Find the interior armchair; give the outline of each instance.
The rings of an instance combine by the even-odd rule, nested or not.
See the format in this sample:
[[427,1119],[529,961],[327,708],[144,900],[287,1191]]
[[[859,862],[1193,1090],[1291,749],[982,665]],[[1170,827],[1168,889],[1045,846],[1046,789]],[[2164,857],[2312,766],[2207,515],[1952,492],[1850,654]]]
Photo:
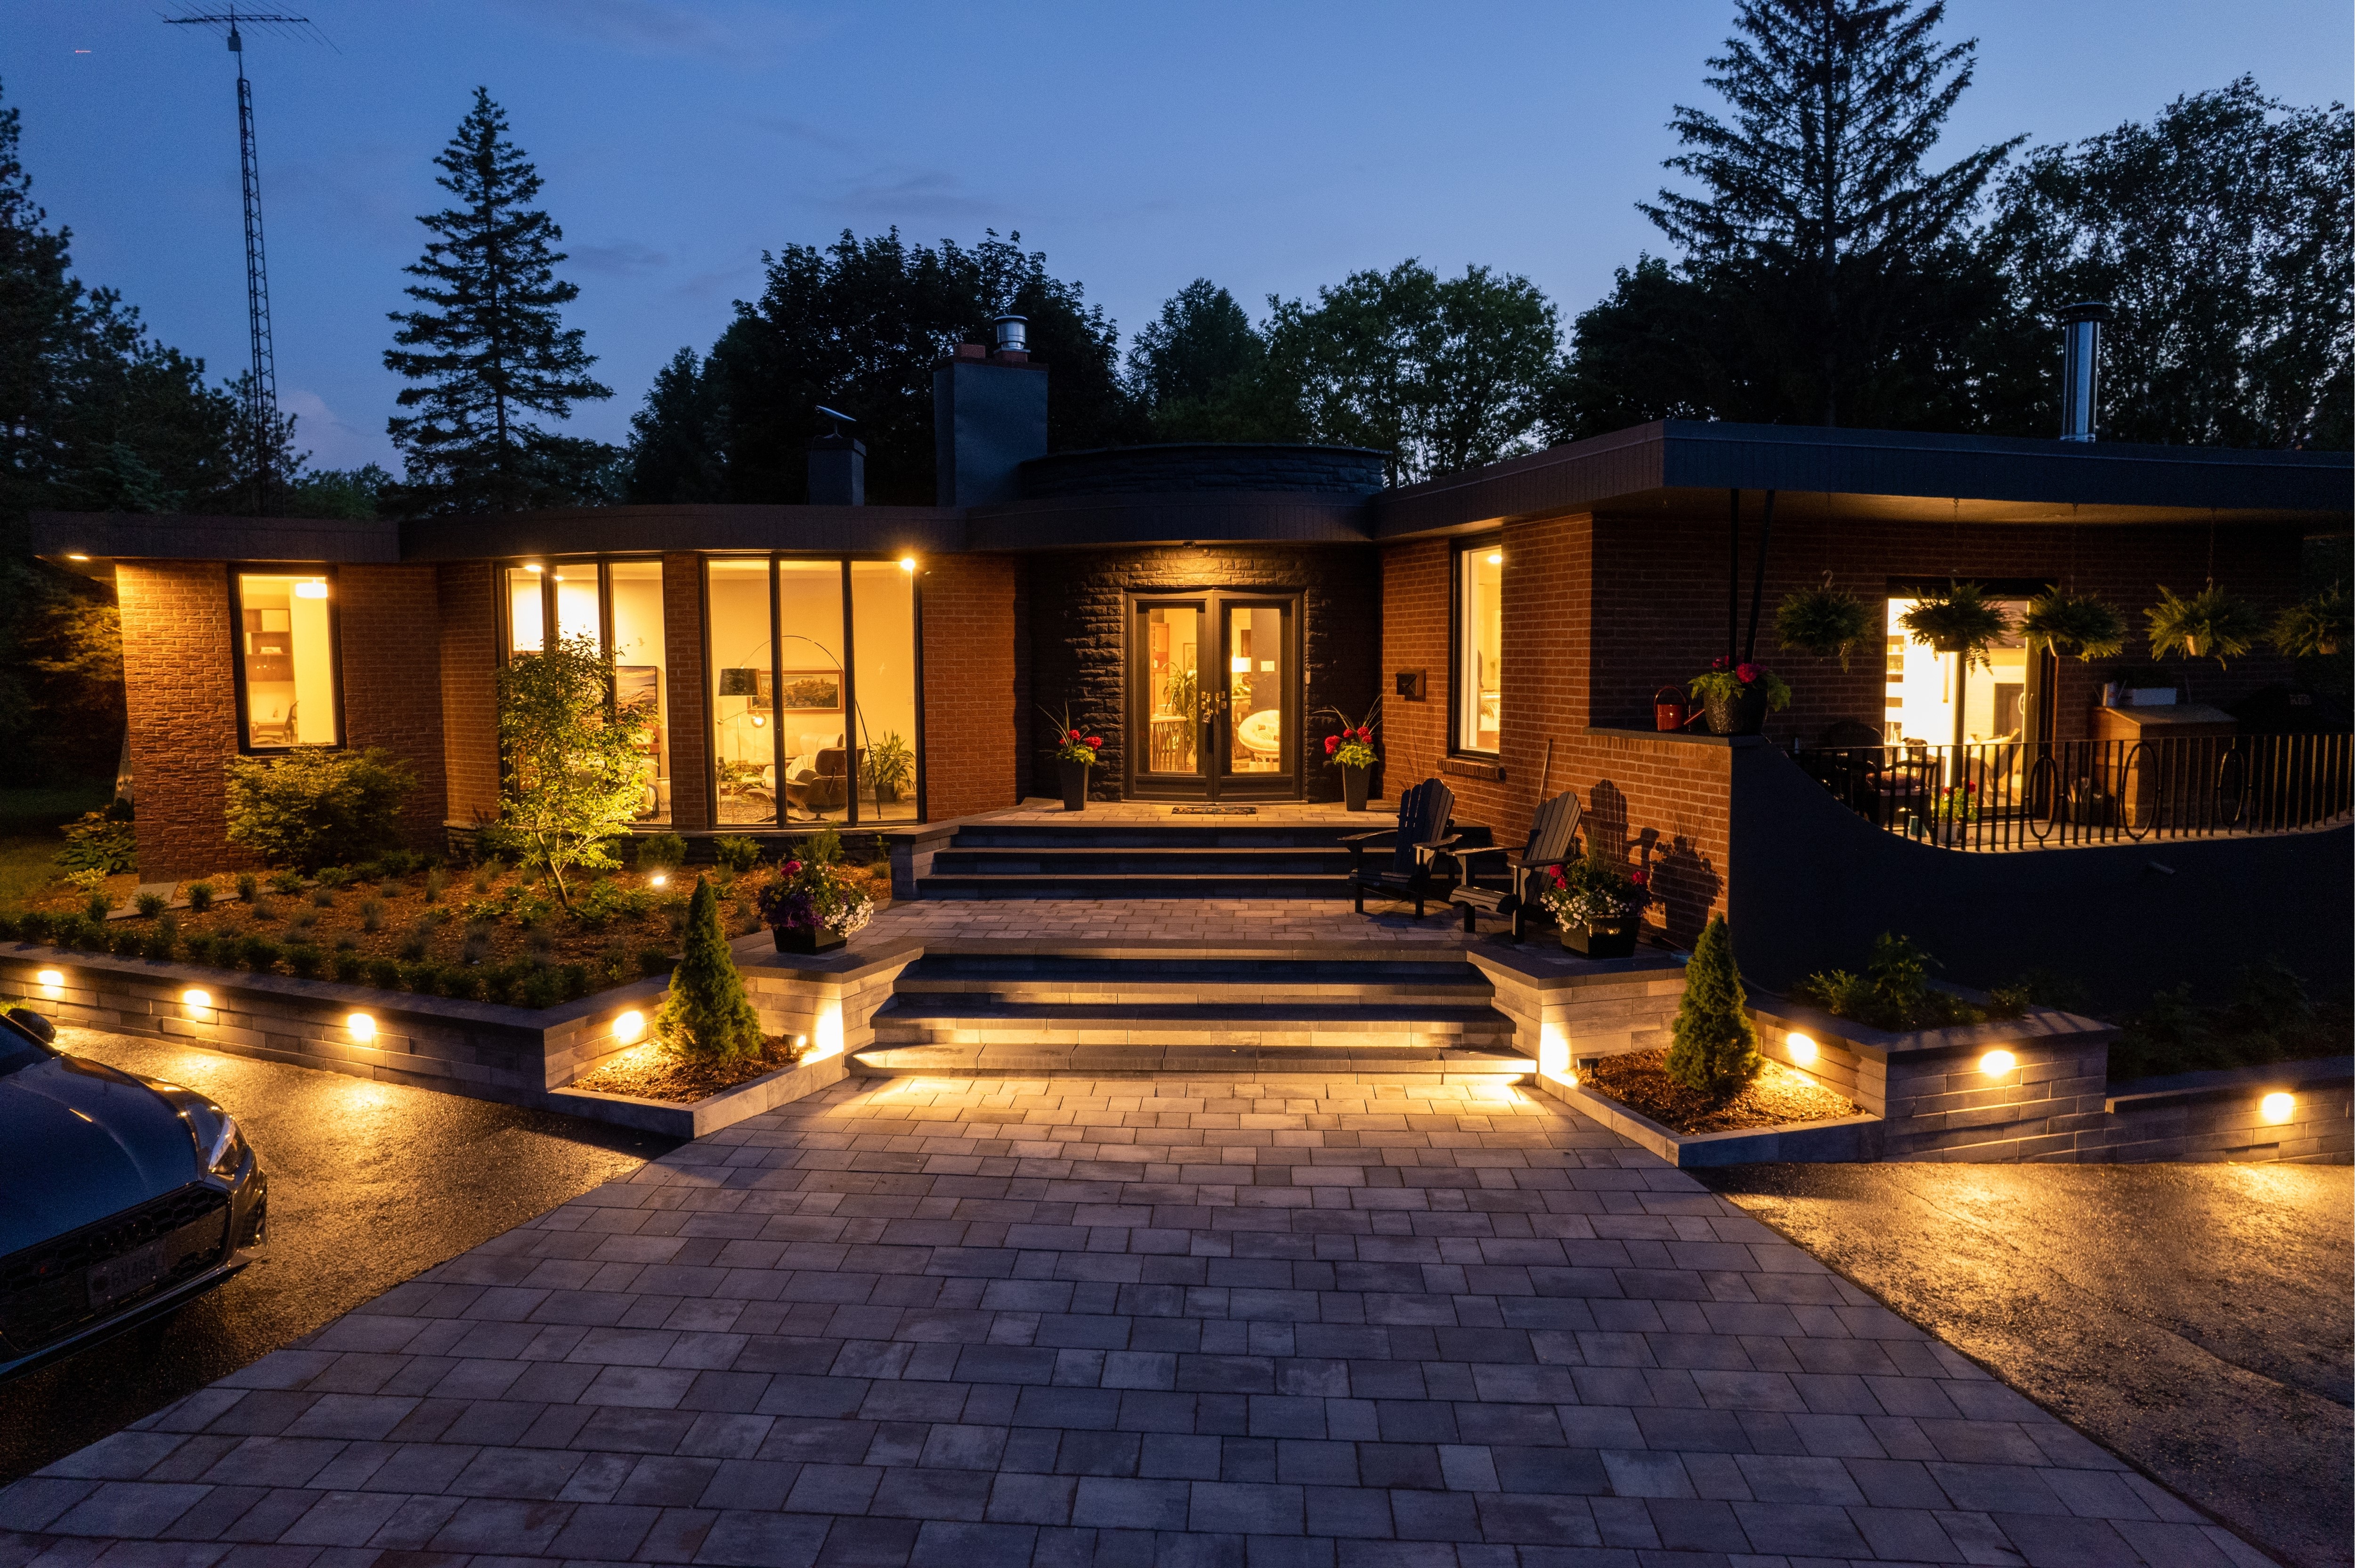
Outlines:
[[854,768],[863,762],[863,747],[855,757],[840,745],[817,750],[812,765],[799,769],[784,787],[788,814],[797,810],[815,817],[845,809]]

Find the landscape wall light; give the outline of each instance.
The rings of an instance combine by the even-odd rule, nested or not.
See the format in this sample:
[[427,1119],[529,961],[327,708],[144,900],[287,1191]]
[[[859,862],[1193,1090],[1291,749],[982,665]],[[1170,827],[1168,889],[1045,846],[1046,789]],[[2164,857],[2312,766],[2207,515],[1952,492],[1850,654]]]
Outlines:
[[62,972],[54,969],[46,969],[39,971],[37,976],[37,982],[45,988],[54,991],[63,986],[65,978]]
[[363,1012],[354,1012],[346,1019],[346,1027],[354,1039],[362,1043],[371,1041],[377,1033],[377,1024],[372,1016]]
[[1566,1036],[1559,1025],[1548,1024],[1541,1027],[1538,1069],[1541,1076],[1567,1080],[1571,1078],[1570,1047]]
[[2295,1097],[2289,1093],[2277,1091],[2264,1095],[2260,1101],[2260,1114],[2266,1123],[2278,1124],[2289,1121],[2295,1111]]
[[814,1023],[815,1048],[811,1053],[811,1059],[826,1059],[842,1054],[845,1043],[845,1033],[840,1001],[833,1001],[822,1004]]
[[634,1044],[644,1036],[646,1025],[644,1014],[635,1009],[622,1012],[615,1020],[613,1033],[614,1040],[625,1044]]
[[1817,1044],[1810,1036],[1800,1033],[1791,1033],[1785,1038],[1785,1044],[1793,1063],[1803,1066],[1814,1065],[1819,1054]]
[[2013,1053],[2000,1048],[1987,1053],[1979,1059],[1978,1067],[1981,1072],[1991,1077],[1998,1077],[2011,1072],[2017,1065],[2017,1059]]
[[210,1009],[214,1003],[208,991],[197,988],[188,988],[182,992],[181,1000],[185,1006],[193,1011],[201,1011]]

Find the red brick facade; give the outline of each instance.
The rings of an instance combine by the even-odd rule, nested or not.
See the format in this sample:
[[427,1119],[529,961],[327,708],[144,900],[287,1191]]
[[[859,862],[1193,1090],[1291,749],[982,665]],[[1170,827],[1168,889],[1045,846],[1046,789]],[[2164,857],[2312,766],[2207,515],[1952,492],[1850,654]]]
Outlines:
[[447,784],[436,567],[426,566],[367,565],[340,567],[334,580],[338,622],[346,743],[353,748],[382,747],[409,763],[419,783],[403,810],[402,837],[416,848],[435,848],[441,840]]
[[225,764],[239,754],[228,568],[219,563],[155,562],[120,563],[116,570],[141,875],[152,879],[260,867],[259,857],[230,850],[225,840]]
[[450,563],[438,567],[440,669],[447,795],[443,820],[452,826],[471,827],[497,816],[499,797],[495,682],[498,653],[493,567],[485,562]]
[[932,556],[921,581],[925,812],[934,821],[1015,805],[1018,737],[1025,730],[1024,715],[1018,706],[1016,599],[1020,576],[1018,561],[999,555]]
[[666,682],[667,689],[672,825],[689,832],[709,827],[712,821],[704,661],[702,558],[691,554],[670,554],[663,558]]

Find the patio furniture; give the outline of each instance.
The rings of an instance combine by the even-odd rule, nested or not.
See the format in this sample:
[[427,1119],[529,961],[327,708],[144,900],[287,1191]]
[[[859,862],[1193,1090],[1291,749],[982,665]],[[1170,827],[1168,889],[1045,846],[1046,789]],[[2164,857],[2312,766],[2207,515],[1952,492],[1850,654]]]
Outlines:
[[[1474,932],[1478,912],[1508,918],[1511,940],[1524,937],[1529,908],[1534,898],[1529,884],[1540,874],[1566,864],[1572,856],[1583,811],[1574,793],[1565,792],[1542,803],[1534,815],[1525,844],[1517,852],[1501,845],[1448,849],[1447,854],[1461,869],[1461,882],[1448,894],[1451,905],[1462,907],[1464,931]],[[1501,857],[1503,886],[1480,885],[1481,863],[1491,856]]]
[[[1433,859],[1451,843],[1453,793],[1439,778],[1431,778],[1404,792],[1400,800],[1397,828],[1344,836],[1350,852],[1354,912],[1363,915],[1366,893],[1413,902],[1419,918],[1433,893],[1432,877]],[[1384,839],[1392,840],[1392,852],[1387,863],[1368,863],[1366,848]]]

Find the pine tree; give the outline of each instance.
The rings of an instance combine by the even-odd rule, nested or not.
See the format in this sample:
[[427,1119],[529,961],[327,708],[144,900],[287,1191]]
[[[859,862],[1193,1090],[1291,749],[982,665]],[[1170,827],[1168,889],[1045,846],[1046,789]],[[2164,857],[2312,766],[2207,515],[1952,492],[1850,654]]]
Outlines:
[[1688,251],[1688,265],[1749,307],[1754,329],[1812,385],[1790,388],[1828,426],[1874,402],[1870,384],[1931,317],[1970,307],[1962,300],[1943,313],[1933,300],[1960,258],[1948,254],[1998,165],[2025,137],[1983,148],[1934,173],[1923,166],[1957,98],[1972,80],[1976,39],[1945,45],[1932,36],[1944,17],[1944,0],[1741,0],[1734,36],[1705,80],[1732,106],[1732,122],[1679,104],[1670,123],[1687,150],[1665,164],[1700,182],[1706,196],[1667,191],[1640,208]]
[[689,905],[682,958],[653,1024],[655,1035],[683,1055],[709,1060],[757,1054],[763,1045],[763,1034],[719,920],[717,896],[707,882],[698,875]]
[[1672,1044],[1665,1066],[1669,1076],[1688,1087],[1716,1098],[1727,1097],[1755,1078],[1763,1065],[1755,1029],[1744,1012],[1745,992],[1735,961],[1727,921],[1720,915],[1711,918],[1686,966],[1684,991],[1673,1026]]
[[576,402],[610,397],[612,389],[591,378],[582,330],[561,325],[560,307],[578,298],[578,287],[555,276],[561,230],[546,213],[531,206],[543,183],[525,154],[508,137],[505,111],[479,87],[472,109],[435,164],[444,172],[436,180],[459,204],[419,219],[434,237],[409,273],[423,281],[404,290],[426,308],[390,314],[400,328],[385,365],[412,383],[398,394],[400,407],[417,413],[392,417],[387,428],[407,461],[407,503],[416,510],[476,512],[601,499],[611,449],[547,432],[530,416],[564,418]]

